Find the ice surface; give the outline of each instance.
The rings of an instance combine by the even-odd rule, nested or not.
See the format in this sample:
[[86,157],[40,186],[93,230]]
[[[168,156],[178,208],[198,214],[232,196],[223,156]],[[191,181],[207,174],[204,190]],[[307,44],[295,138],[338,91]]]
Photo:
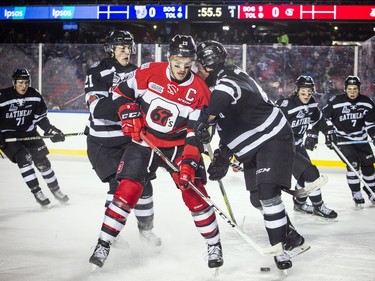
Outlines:
[[[162,238],[163,243],[160,253],[147,248],[140,242],[135,218],[132,214],[121,235],[122,246],[112,247],[109,257],[102,269],[92,272],[88,260],[94,249],[103,217],[105,196],[108,187],[100,182],[85,157],[67,157],[52,155],[50,159],[59,181],[62,191],[71,197],[70,204],[62,207],[47,189],[43,180],[39,177],[43,190],[52,202],[52,209],[44,210],[39,207],[19,174],[18,168],[7,159],[0,159],[0,281],[82,281],[86,280],[99,281],[194,281],[215,280],[219,281],[276,280],[337,281],[375,281],[375,208],[366,200],[365,209],[355,210],[346,182],[344,169],[321,169],[329,178],[329,182],[323,188],[323,197],[328,207],[335,209],[338,213],[338,222],[330,222],[319,220],[312,216],[297,214],[292,210],[292,197],[283,193],[283,198],[292,221],[298,230],[312,247],[309,251],[295,258],[286,278],[276,267],[272,257],[261,256],[254,250],[218,215],[218,220],[221,230],[224,255],[224,266],[220,268],[218,277],[213,278],[213,270],[208,268],[205,259],[206,245],[195,228],[190,215],[183,202],[180,194],[165,171],[159,170],[154,185],[155,219],[155,233]],[[262,246],[269,246],[260,213],[250,205],[248,194],[245,190],[242,174],[230,171],[223,182],[236,219],[246,233]],[[209,182],[207,188],[211,198],[222,210],[227,211],[217,182]],[[261,272],[259,267],[271,267],[270,272]]]

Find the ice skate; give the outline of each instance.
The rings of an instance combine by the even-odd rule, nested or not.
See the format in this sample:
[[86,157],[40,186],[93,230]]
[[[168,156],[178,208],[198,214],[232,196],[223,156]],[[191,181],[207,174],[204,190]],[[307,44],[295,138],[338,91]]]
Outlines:
[[305,241],[304,237],[298,233],[292,225],[289,225],[288,228],[289,228],[289,232],[287,235],[284,246],[285,253],[290,257],[288,258],[292,258],[310,249],[310,245],[308,245]]
[[326,207],[324,203],[320,206],[314,206],[313,213],[314,215],[322,218],[331,220],[336,219],[338,215],[337,214],[334,210],[330,209],[327,207]]
[[211,268],[215,268],[219,267],[223,265],[223,258],[222,251],[222,247],[220,242],[217,243],[213,245],[208,245],[208,257],[207,255],[208,263],[208,267]]
[[151,230],[139,230],[140,237],[141,241],[146,243],[151,246],[156,247],[160,247],[162,244],[162,242],[160,238]]
[[45,207],[50,204],[50,200],[46,197],[40,189],[39,187],[39,191],[38,191],[34,193],[33,191],[33,194],[37,202],[38,203],[43,207]]
[[370,202],[374,205],[375,205],[375,195],[368,190],[368,188],[364,187],[361,188],[366,192],[366,193],[368,196]]
[[308,204],[305,202],[301,203],[299,202],[295,199],[293,199],[294,203],[294,211],[299,212],[305,214],[313,214],[313,211],[314,207],[312,205]]
[[110,249],[110,245],[109,242],[104,241],[100,239],[98,239],[98,242],[92,255],[89,260],[89,262],[101,268],[106,260],[109,254]]
[[61,192],[60,188],[58,186],[57,189],[51,189],[51,191],[54,197],[61,203],[65,203],[69,201],[69,197]]
[[354,192],[352,193],[354,204],[355,202],[355,207],[358,208],[363,208],[364,206],[365,201],[363,197],[362,198],[362,194],[359,190],[358,192]]
[[274,260],[278,269],[283,270],[283,271],[288,269],[292,267],[292,262],[288,254],[284,252],[284,253],[281,254],[274,257]]

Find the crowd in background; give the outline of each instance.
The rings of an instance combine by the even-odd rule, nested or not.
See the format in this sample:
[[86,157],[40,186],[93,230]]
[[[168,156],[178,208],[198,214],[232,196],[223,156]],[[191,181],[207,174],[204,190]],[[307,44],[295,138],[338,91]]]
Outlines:
[[[287,47],[280,45],[247,45],[246,54],[246,65],[245,69],[264,89],[271,99],[275,100],[292,92],[297,77],[302,74],[313,76],[316,85],[317,99],[323,105],[332,93],[343,90],[343,82],[346,76],[352,74],[354,70],[354,46],[297,46]],[[42,73],[42,92],[46,99],[49,109],[86,110],[83,96],[85,75],[88,67],[105,56],[102,44],[44,44],[42,51],[42,62],[43,66]],[[38,80],[39,44],[0,44],[0,54],[3,59],[0,63],[0,86],[5,87],[10,85],[10,69],[22,67],[27,67],[31,73],[33,86],[37,87]],[[242,66],[243,45],[226,45],[228,52],[228,63]],[[363,81],[362,93],[372,96],[375,94],[374,66],[364,78],[365,72],[359,74]],[[137,64],[137,55],[141,55],[142,63],[155,60],[155,44],[143,44],[141,54],[134,55],[132,61]],[[368,50],[374,49],[374,43],[368,48],[363,50],[363,63],[368,66]],[[167,45],[163,45],[162,53],[166,53]],[[161,60],[166,60],[164,55]]]
[[[222,24],[204,24],[190,24],[190,34],[198,41],[203,41],[209,39],[217,40],[225,44],[269,44],[278,43],[281,36],[285,36],[290,44],[296,45],[315,46],[330,46],[336,41],[349,41],[362,42],[370,38],[375,35],[374,27],[370,24],[358,25],[349,23],[340,25],[336,31],[333,26],[329,25],[307,23],[302,25],[299,23],[290,23],[280,27],[271,26],[259,28],[250,23],[244,24],[229,24],[229,30],[222,30]],[[154,43],[167,44],[174,35],[181,32],[179,24],[166,25],[165,23],[159,24],[156,29],[153,29],[154,25],[146,25],[142,26],[131,24],[99,24],[79,23],[78,30],[63,30],[61,21],[60,23],[37,24],[7,23],[2,25],[0,32],[0,43],[64,43],[87,44],[94,44],[103,42],[106,33],[111,30],[116,29],[123,29],[128,30],[134,34],[136,42],[141,43]]]

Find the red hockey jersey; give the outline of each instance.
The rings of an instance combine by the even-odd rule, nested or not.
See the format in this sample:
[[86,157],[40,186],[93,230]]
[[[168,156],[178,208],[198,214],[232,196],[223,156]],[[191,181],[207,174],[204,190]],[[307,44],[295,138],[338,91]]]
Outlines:
[[147,137],[157,146],[164,148],[184,145],[198,148],[198,144],[195,138],[194,131],[194,125],[199,116],[203,106],[208,104],[210,91],[203,79],[193,72],[188,80],[179,84],[171,79],[169,65],[167,62],[153,62],[144,64],[134,71],[128,74],[125,78],[113,91],[113,99],[119,109],[124,103],[135,102],[140,103],[142,112],[146,125],[145,129]]

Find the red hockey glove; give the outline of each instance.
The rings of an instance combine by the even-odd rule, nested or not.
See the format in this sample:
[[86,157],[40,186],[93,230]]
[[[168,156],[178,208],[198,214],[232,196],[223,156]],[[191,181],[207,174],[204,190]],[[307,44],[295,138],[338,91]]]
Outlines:
[[122,131],[125,136],[128,136],[132,138],[136,141],[138,142],[141,140],[140,136],[140,132],[141,132],[144,126],[144,122],[139,104],[135,103],[130,103],[122,106],[119,111],[119,115],[120,119],[122,122]]
[[198,169],[198,163],[195,161],[191,159],[184,159],[179,166],[179,173],[175,173],[172,175],[175,182],[181,190],[185,190],[189,188],[189,181],[194,183],[196,170]]

